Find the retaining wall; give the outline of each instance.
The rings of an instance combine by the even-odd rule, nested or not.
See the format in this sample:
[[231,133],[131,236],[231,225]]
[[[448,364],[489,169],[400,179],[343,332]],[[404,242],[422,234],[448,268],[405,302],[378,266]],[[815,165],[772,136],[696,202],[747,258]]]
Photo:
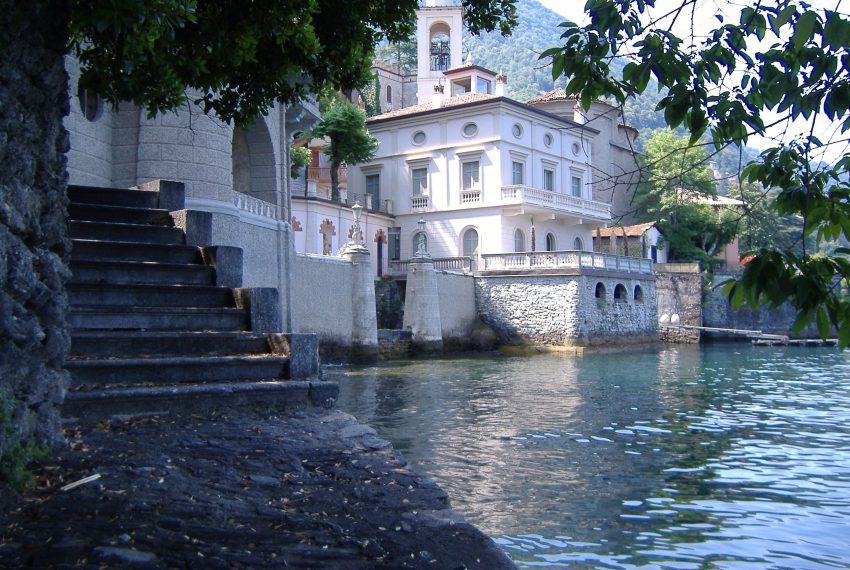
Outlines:
[[476,307],[475,280],[471,275],[467,275],[443,271],[435,271],[438,292],[442,334],[444,345],[450,348],[466,348],[469,344],[470,336],[478,318]]
[[[514,344],[518,343],[557,346],[584,346],[603,345],[613,342],[624,343],[653,341],[659,339],[654,276],[602,275],[584,273],[580,275],[479,276],[475,278],[477,311],[482,321],[493,329],[502,343]],[[620,284],[626,291],[625,298],[615,299],[615,291]],[[599,284],[602,288],[598,298],[596,294]]]
[[295,254],[295,260],[292,293],[292,304],[293,320],[297,332],[317,334],[323,356],[335,356],[337,351],[349,348],[352,342],[352,265],[349,261],[335,257],[306,254]]

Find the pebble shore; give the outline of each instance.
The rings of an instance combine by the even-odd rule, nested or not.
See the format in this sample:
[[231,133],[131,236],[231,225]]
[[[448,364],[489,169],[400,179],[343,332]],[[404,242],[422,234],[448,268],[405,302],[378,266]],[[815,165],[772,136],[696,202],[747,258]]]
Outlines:
[[[385,440],[344,412],[310,409],[279,414],[238,411],[186,416],[150,415],[116,419],[95,428],[67,427],[68,446],[52,455],[37,472],[38,484],[0,516],[0,568],[397,568],[498,569],[515,567],[494,542],[451,509],[447,495],[433,482],[414,473]],[[66,491],[62,487],[88,477],[92,479]]]

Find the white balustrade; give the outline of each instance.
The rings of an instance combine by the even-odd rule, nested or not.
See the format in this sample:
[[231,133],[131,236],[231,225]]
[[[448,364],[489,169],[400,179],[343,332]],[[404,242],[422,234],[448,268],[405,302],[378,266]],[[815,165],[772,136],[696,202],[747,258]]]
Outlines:
[[501,197],[503,202],[533,205],[549,208],[580,216],[594,217],[601,219],[611,219],[610,204],[582,198],[566,194],[544,190],[523,185],[513,185],[501,187]]
[[411,209],[415,211],[423,211],[428,209],[429,205],[429,195],[415,195],[411,197]]
[[240,192],[232,191],[232,202],[238,209],[258,216],[278,220],[277,209],[275,205]]
[[589,268],[601,270],[645,274],[653,274],[652,262],[646,259],[613,255],[593,252],[575,251],[553,251],[551,252],[526,252],[499,254],[486,254],[482,255],[485,271],[532,269],[549,269],[570,268],[574,269]]
[[461,204],[477,203],[481,201],[481,189],[469,189],[461,191]]

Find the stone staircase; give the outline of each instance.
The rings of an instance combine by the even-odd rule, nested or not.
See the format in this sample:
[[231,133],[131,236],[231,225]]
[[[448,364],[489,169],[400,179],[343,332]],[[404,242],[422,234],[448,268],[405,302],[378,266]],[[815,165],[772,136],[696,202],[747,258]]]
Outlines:
[[72,377],[62,414],[67,418],[98,421],[110,415],[158,411],[198,411],[204,408],[265,405],[279,407],[332,406],[336,396],[336,384],[318,381],[317,341],[313,335],[282,334],[276,289],[241,289],[241,250],[227,246],[203,247],[187,244],[185,232],[176,226],[168,210],[182,207],[182,185],[169,183],[180,188],[169,187],[165,197],[162,192],[70,186],[69,230],[73,243],[70,266],[73,275],[67,285],[72,348],[65,365]]

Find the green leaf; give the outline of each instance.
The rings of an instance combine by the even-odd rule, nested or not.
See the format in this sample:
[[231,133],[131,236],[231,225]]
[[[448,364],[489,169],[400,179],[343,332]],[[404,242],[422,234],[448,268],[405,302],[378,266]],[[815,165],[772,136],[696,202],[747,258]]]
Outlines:
[[816,12],[810,11],[806,11],[798,18],[792,38],[792,45],[798,50],[804,46],[813,36],[814,30],[818,20]]
[[822,339],[828,338],[830,330],[830,322],[826,309],[822,306],[818,308],[817,315],[817,322],[819,334]]

